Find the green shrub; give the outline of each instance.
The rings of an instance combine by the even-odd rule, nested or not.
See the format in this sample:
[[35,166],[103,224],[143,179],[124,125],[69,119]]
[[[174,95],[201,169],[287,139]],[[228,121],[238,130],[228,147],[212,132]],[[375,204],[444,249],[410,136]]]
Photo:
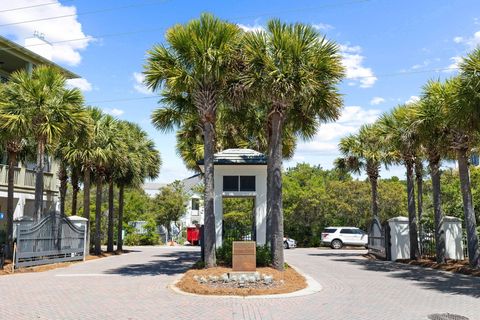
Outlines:
[[270,266],[272,261],[270,247],[269,249],[268,245],[260,246],[257,245],[256,250],[256,263],[257,267],[265,267]]
[[124,241],[125,245],[130,246],[136,246],[140,245],[140,234],[134,233],[130,233],[125,236],[125,240]]
[[232,241],[228,240],[225,240],[221,247],[217,248],[216,252],[217,264],[223,266],[231,267],[232,265]]

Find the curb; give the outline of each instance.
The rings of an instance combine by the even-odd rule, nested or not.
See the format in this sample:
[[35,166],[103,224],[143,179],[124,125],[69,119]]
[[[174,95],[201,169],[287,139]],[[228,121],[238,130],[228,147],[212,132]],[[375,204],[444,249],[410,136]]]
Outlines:
[[294,268],[297,272],[305,278],[307,284],[306,288],[293,292],[280,294],[258,295],[243,296],[237,295],[204,295],[186,292],[177,287],[176,284],[181,280],[179,279],[176,280],[171,284],[166,287],[178,294],[187,296],[207,298],[211,298],[234,299],[276,299],[289,298],[300,297],[315,294],[321,291],[322,287],[319,282],[318,282],[310,276],[306,274],[296,267],[292,267],[290,264],[290,267]]

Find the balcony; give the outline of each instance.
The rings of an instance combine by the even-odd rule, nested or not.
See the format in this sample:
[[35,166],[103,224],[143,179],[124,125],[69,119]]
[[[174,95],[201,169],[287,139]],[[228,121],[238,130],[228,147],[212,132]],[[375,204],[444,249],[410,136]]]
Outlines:
[[[35,171],[21,167],[15,167],[14,170],[14,183],[15,187],[30,189],[34,189],[36,180]],[[54,173],[48,172],[44,172],[44,191],[58,191],[56,180]],[[0,165],[0,186],[7,186],[8,182],[8,165]]]

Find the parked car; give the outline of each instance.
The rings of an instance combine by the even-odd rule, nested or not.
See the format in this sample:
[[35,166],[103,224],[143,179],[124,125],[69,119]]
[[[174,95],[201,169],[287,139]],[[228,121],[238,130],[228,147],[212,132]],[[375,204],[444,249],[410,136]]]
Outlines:
[[354,227],[329,227],[324,229],[321,235],[322,244],[327,245],[334,249],[341,249],[344,245],[353,246],[367,246],[368,242],[368,236],[365,232],[358,228]]
[[284,247],[285,249],[296,248],[297,244],[296,246],[296,241],[293,239],[286,237],[283,238],[284,242]]

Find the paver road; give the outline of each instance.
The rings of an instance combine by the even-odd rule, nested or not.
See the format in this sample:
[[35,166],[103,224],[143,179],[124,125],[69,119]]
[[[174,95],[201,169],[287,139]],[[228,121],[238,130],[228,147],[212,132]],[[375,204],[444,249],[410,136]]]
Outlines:
[[472,320],[480,320],[480,279],[385,262],[368,261],[361,257],[362,251],[339,251],[316,249],[297,249],[285,251],[288,262],[315,278],[324,287],[321,292],[308,296],[284,299],[231,299],[183,296],[171,291],[166,286],[180,276],[199,256],[198,249],[186,247],[144,247],[135,249],[132,253],[76,264],[70,267],[41,273],[22,274],[0,277],[0,319],[236,319],[304,319],[407,320],[426,319],[432,313],[451,313],[465,316]]

